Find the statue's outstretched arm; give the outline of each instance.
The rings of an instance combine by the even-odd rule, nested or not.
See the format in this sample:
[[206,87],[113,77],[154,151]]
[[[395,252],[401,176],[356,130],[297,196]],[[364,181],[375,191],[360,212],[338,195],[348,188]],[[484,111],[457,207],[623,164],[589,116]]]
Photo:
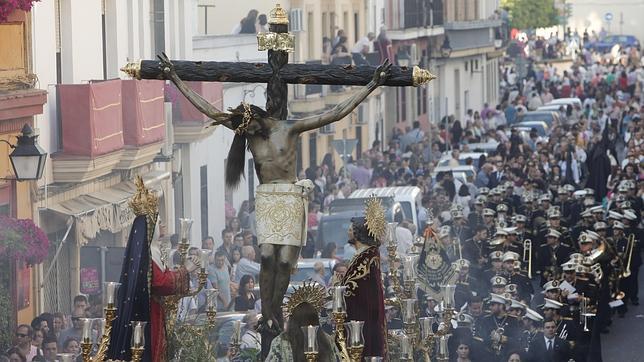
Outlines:
[[378,87],[384,84],[390,73],[391,65],[387,59],[385,62],[377,68],[371,81],[355,95],[339,104],[333,109],[323,114],[299,120],[296,121],[291,130],[297,134],[319,128],[338,121],[344,118],[351,112],[372,92]]
[[223,112],[221,112],[199,94],[186,85],[184,81],[180,79],[176,72],[172,63],[165,53],[158,56],[162,70],[166,79],[172,81],[183,95],[201,112],[213,120],[212,126],[221,124],[228,128],[233,129],[230,119],[230,114]]

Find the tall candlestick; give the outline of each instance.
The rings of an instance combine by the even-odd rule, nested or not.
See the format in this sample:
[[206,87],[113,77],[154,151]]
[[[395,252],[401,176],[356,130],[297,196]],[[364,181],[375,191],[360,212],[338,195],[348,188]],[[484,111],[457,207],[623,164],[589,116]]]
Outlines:
[[399,224],[396,222],[391,222],[387,224],[387,240],[389,244],[393,244],[394,245],[397,243],[396,228]]
[[216,310],[217,308],[218,289],[207,289],[206,292],[207,304],[207,308],[210,310]]
[[92,323],[93,319],[87,318],[80,318],[79,320],[81,323],[82,328],[81,337],[81,342],[90,342],[91,340]]
[[332,311],[338,313],[346,313],[346,307],[344,295],[345,295],[346,286],[335,286],[332,290]]
[[311,353],[318,353],[317,333],[319,326],[307,325],[307,326],[300,327],[304,335],[305,339],[304,351]]
[[362,321],[355,321],[353,320],[346,323],[345,324],[347,328],[348,332],[348,343],[350,347],[363,346],[364,344],[363,330],[364,322]]
[[444,300],[445,308],[452,308],[454,304],[455,285],[443,285],[441,287]]
[[410,337],[405,334],[404,334],[400,336],[401,348],[401,359],[405,360],[409,360],[413,359],[413,350],[412,341]]
[[115,282],[105,282],[104,285],[104,289],[105,305],[109,308],[114,308],[115,306],[115,302],[117,295],[119,289],[121,285],[121,283]]
[[416,322],[416,299],[404,299],[402,301],[403,323],[406,324],[415,324]]
[[201,268],[202,270],[206,270],[209,264],[209,258],[211,251],[207,249],[201,249],[200,252],[200,256]]
[[424,317],[419,319],[421,337],[423,340],[432,337],[434,334],[433,330],[433,326],[434,318],[432,317]]
[[145,345],[145,328],[148,322],[140,321],[133,321],[132,324],[133,328],[132,343],[132,348],[143,348]]
[[179,234],[181,243],[182,242],[187,243],[192,225],[194,220],[185,218],[180,218],[180,232]]
[[58,357],[59,362],[74,362],[76,359],[76,355],[75,355],[72,353],[59,353],[61,354],[57,354],[57,359]]
[[238,321],[234,321],[233,326],[233,334],[231,338],[234,343],[238,343],[237,344],[241,342],[241,321],[237,320]]
[[416,266],[417,256],[406,256],[403,260],[403,281],[406,282],[414,282],[416,279],[416,269],[415,271]]

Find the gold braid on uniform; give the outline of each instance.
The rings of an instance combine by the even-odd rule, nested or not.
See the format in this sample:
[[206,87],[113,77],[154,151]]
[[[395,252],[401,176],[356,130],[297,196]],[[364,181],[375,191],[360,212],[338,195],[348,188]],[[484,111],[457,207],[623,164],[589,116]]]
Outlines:
[[296,287],[287,300],[285,307],[287,316],[290,316],[296,307],[303,303],[309,303],[315,308],[318,314],[320,313],[325,303],[326,294],[324,287],[317,283],[304,282],[302,286]]
[[384,237],[386,232],[387,222],[385,216],[385,211],[382,205],[381,200],[376,197],[372,195],[366,202],[365,215],[366,225],[369,235],[373,237],[379,243]]

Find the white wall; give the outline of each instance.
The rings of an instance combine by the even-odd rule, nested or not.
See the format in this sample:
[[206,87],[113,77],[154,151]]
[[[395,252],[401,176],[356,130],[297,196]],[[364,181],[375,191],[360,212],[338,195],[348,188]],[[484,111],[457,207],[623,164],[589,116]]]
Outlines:
[[[644,27],[641,23],[641,19],[644,12],[644,1],[640,0],[620,0],[617,2],[610,0],[596,0],[592,1],[584,0],[568,0],[572,5],[573,14],[568,23],[572,31],[576,29],[581,35],[587,27],[589,34],[593,29],[598,33],[602,28],[615,34],[623,33],[621,34],[635,35],[641,42],[644,41]],[[605,14],[609,12],[613,14],[613,20],[609,23],[605,21]],[[620,19],[623,19],[623,23],[620,27]]]
[[62,73],[63,83],[81,83],[91,80],[103,78],[101,11],[101,0],[61,0],[61,16],[62,58]]
[[[468,108],[479,111],[483,108],[483,104],[488,100],[488,96],[484,92],[485,82],[484,71],[485,65],[484,54],[479,56],[450,59],[447,63],[440,67],[440,84],[441,116],[450,115],[454,114],[456,119],[463,120]],[[460,102],[460,108],[458,114],[456,113],[456,90],[455,71],[459,69],[460,83],[460,91],[458,95]],[[469,62],[473,59],[478,59],[479,63],[479,67],[473,74],[470,70]],[[445,112],[445,97],[448,97],[448,107],[447,112]],[[467,104],[466,105],[465,92],[469,92]],[[468,71],[465,70],[465,62],[468,61]],[[432,81],[432,86],[436,85]],[[495,107],[495,104],[490,105]]]

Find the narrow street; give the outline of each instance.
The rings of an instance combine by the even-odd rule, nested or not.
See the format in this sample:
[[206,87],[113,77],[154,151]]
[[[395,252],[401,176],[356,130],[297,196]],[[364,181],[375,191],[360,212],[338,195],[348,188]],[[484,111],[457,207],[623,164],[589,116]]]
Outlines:
[[[639,362],[644,360],[644,306],[641,305],[637,306],[630,306],[625,318],[614,317],[612,325],[610,328],[611,332],[606,335],[602,335],[602,356],[604,362]],[[640,275],[639,285],[641,290],[644,284]]]

